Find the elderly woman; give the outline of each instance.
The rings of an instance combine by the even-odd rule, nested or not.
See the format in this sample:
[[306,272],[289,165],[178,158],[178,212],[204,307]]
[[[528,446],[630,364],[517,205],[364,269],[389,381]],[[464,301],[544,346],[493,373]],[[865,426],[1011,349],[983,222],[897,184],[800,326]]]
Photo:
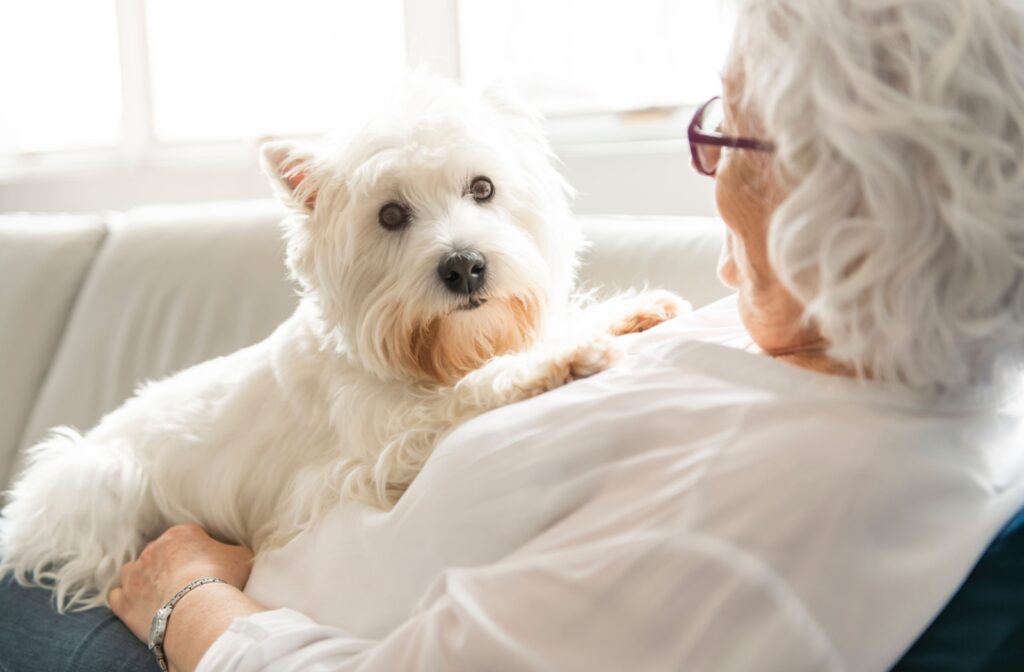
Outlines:
[[[721,99],[701,107],[690,130],[696,169],[717,179],[717,201],[728,230],[719,273],[737,296],[633,338],[625,362],[598,376],[481,417],[452,432],[393,512],[383,513],[342,505],[288,546],[256,561],[251,577],[247,550],[218,544],[196,528],[174,528],[148,547],[110,596],[111,609],[143,640],[156,611],[197,578],[219,579],[188,591],[174,607],[161,648],[172,670],[652,670],[883,670],[894,664],[947,602],[999,529],[1024,504],[1024,415],[1012,403],[1024,353],[1024,12],[1016,0],[755,0],[742,5]],[[100,669],[103,654],[123,663],[138,651],[69,651],[72,669]]]

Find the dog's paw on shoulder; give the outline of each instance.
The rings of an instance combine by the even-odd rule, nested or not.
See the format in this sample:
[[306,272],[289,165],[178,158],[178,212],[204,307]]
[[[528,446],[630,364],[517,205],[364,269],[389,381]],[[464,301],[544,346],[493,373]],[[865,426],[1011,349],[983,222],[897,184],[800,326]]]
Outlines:
[[613,324],[610,331],[615,336],[643,332],[691,310],[690,304],[674,293],[666,290],[651,290],[639,294],[631,303],[631,310],[621,319]]
[[588,377],[604,371],[620,359],[622,353],[609,337],[600,337],[581,344],[572,350],[568,362],[570,380],[576,380]]

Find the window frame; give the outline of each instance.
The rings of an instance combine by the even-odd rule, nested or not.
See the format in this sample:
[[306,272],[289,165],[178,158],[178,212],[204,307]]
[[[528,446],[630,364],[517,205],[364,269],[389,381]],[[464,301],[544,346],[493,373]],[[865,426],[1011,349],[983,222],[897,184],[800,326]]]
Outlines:
[[[198,184],[217,169],[239,182],[250,180],[257,166],[259,138],[210,142],[180,143],[159,142],[155,135],[145,0],[115,0],[120,56],[123,116],[121,144],[109,148],[0,155],[0,202],[25,184],[39,191],[49,182],[56,185],[89,183],[89,188],[108,194],[117,194],[126,175],[137,181],[154,183],[171,173],[183,182],[179,193],[160,192],[168,202],[189,201],[197,194],[209,194],[210,186]],[[609,159],[627,154],[635,166],[638,157],[651,156],[651,171],[657,170],[669,157],[674,165],[689,161],[685,129],[695,105],[620,113],[608,112],[585,114],[548,115],[544,126],[554,150],[569,166],[580,165],[586,170],[600,161],[604,171]],[[402,0],[408,66],[425,65],[435,72],[457,81],[461,79],[458,2],[468,0]],[[54,201],[58,209],[68,209],[58,198]],[[629,208],[629,202],[623,197],[621,209]],[[197,175],[193,183],[187,183],[191,172]],[[255,189],[246,186],[245,194]]]

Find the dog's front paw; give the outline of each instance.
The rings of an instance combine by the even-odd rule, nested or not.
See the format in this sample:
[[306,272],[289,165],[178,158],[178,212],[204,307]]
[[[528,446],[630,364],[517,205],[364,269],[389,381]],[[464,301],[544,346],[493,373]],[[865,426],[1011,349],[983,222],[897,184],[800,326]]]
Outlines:
[[570,381],[588,377],[605,370],[615,363],[621,356],[621,352],[610,338],[602,337],[581,344],[572,350],[567,361]]
[[674,293],[664,290],[651,290],[638,295],[630,304],[631,308],[624,317],[613,324],[610,331],[615,336],[643,332],[691,310],[690,304]]

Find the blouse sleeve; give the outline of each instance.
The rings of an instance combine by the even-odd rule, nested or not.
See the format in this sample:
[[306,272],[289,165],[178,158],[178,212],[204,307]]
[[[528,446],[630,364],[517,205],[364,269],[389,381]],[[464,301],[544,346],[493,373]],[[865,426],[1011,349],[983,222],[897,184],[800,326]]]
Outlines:
[[292,672],[496,669],[505,670],[841,670],[835,649],[792,592],[769,569],[734,548],[709,538],[649,535],[535,554],[519,553],[491,566],[447,571],[422,602],[420,610],[381,640],[360,639],[335,628],[318,625],[295,611],[279,609],[236,620],[206,653],[198,669],[205,672]]

